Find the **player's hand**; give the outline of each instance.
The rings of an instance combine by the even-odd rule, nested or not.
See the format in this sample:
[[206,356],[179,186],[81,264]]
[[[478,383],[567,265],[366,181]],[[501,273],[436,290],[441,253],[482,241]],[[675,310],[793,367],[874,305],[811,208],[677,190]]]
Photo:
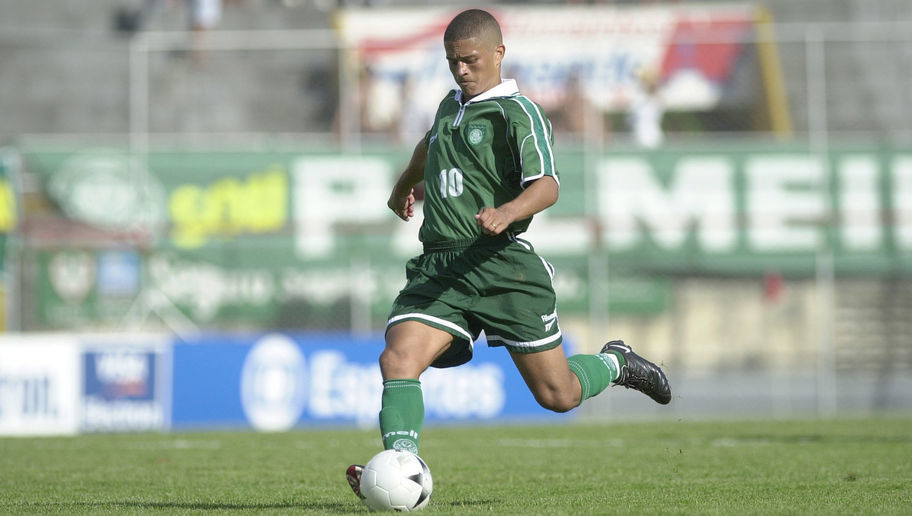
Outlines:
[[512,220],[508,213],[496,208],[488,207],[483,207],[475,216],[476,223],[482,230],[485,235],[498,235],[507,229]]
[[414,215],[414,205],[415,203],[414,188],[411,188],[408,194],[404,196],[399,195],[394,191],[391,195],[387,203],[388,207],[402,220],[407,221]]

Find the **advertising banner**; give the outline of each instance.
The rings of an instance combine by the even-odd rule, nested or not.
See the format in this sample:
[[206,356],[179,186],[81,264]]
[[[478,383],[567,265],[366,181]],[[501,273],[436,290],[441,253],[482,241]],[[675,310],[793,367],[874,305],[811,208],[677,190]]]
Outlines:
[[80,396],[81,375],[77,366],[80,352],[78,340],[74,337],[45,335],[40,337],[4,337],[0,343],[0,435],[45,435],[74,434],[79,430]]
[[0,337],[0,435],[49,435],[104,431],[164,431],[170,426],[171,398],[171,339],[165,336],[145,336],[136,334],[108,335],[73,334],[69,335],[30,334]]
[[[173,428],[178,429],[205,427],[251,428],[263,431],[281,431],[300,426],[342,424],[377,425],[383,383],[377,361],[383,346],[383,336],[359,337],[341,333],[313,334],[272,334],[250,336],[208,335],[189,341],[177,341],[174,350],[174,389]],[[421,378],[427,422],[472,421],[548,418],[554,415],[541,408],[529,392],[506,351],[501,348],[488,349],[483,338],[475,345],[475,359],[457,368],[428,370]]]
[[[404,261],[420,252],[417,234],[421,220],[420,205],[412,222],[404,223],[385,207],[396,172],[409,157],[398,151],[367,149],[357,156],[310,151],[152,151],[142,180],[156,183],[153,189],[131,181],[123,150],[25,152],[27,166],[41,177],[50,195],[76,227],[88,226],[110,230],[114,244],[100,249],[55,246],[54,241],[32,251],[39,298],[33,319],[40,328],[65,328],[89,322],[122,323],[130,311],[189,320],[204,328],[349,328],[354,310],[367,310],[369,319],[383,323],[392,299],[404,283]],[[871,145],[835,145],[828,153],[816,153],[803,146],[735,145],[711,149],[667,148],[653,152],[608,152],[587,156],[581,148],[563,147],[556,152],[562,178],[560,202],[536,216],[526,237],[557,269],[555,280],[563,314],[586,314],[592,296],[590,279],[594,271],[606,277],[609,307],[615,312],[657,313],[667,307],[669,274],[757,275],[773,270],[792,276],[813,276],[822,253],[831,257],[837,274],[912,275],[912,150]],[[109,186],[120,184],[129,198],[148,197],[149,213],[158,213],[155,224],[147,225],[135,213],[99,211]],[[117,235],[134,230],[149,237],[142,249],[124,249]],[[98,189],[100,176],[121,178]],[[69,190],[52,187],[65,176]]]

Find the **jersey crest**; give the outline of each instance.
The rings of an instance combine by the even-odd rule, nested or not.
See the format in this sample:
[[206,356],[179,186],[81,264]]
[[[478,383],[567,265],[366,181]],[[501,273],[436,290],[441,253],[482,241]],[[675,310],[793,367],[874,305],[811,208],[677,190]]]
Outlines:
[[473,145],[477,145],[481,143],[485,140],[486,128],[484,124],[468,124],[466,131],[466,140],[469,144]]

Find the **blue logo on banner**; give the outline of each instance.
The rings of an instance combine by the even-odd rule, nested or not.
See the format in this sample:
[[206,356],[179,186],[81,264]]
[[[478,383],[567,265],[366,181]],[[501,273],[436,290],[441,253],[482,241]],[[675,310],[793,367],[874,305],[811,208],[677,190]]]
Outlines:
[[97,288],[100,295],[114,297],[127,297],[136,295],[140,288],[140,257],[135,251],[105,251],[98,254]]
[[308,372],[303,354],[292,339],[282,335],[274,334],[260,339],[248,353],[242,366],[240,384],[241,404],[247,419],[254,428],[266,431],[287,429],[295,425],[304,410],[307,400],[307,376]]

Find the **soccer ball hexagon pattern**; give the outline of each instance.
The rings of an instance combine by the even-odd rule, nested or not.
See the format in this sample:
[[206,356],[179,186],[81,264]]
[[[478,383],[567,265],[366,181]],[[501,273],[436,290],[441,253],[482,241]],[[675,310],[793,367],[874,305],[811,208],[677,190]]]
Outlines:
[[406,512],[423,509],[428,503],[433,489],[433,482],[429,468],[421,458],[411,452],[396,450],[386,450],[377,454],[366,464],[362,473],[360,488],[366,505],[373,511],[387,511],[391,510]]

